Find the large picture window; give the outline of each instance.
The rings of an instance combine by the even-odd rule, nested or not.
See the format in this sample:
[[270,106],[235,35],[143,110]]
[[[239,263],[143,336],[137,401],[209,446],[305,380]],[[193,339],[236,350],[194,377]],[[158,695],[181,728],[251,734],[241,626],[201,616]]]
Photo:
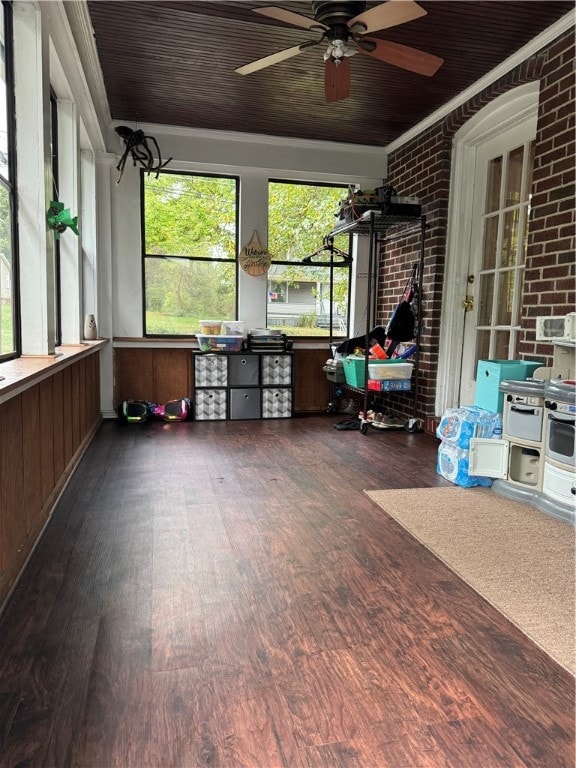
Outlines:
[[236,320],[238,201],[238,179],[234,177],[163,172],[157,178],[142,171],[142,183],[144,314],[144,335],[193,335],[200,330],[199,321],[205,319]]
[[269,181],[268,246],[273,258],[268,277],[267,326],[294,335],[344,337],[348,336],[348,317],[350,274],[350,263],[343,260],[337,253],[349,254],[349,235],[341,235],[334,238],[332,251],[325,239],[334,226],[340,202],[347,194],[347,187],[279,181]]
[[[56,96],[52,90],[50,95],[51,153],[52,185],[52,199],[56,201],[60,200],[59,193],[59,155],[58,122],[58,109]],[[56,347],[62,343],[61,319],[61,264],[60,239],[56,237],[56,233],[52,232],[54,252],[54,319],[55,341]]]
[[13,83],[11,53],[12,49],[12,40],[11,9],[8,3],[2,2],[0,6],[0,360],[14,357],[18,354],[19,342],[17,303],[18,290],[17,281],[17,262],[15,208],[15,142],[13,128]]

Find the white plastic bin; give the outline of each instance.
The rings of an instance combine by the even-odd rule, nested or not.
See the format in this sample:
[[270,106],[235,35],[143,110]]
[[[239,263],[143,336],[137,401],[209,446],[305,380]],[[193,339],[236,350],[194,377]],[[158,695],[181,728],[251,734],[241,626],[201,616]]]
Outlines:
[[368,365],[369,371],[369,379],[376,380],[389,380],[410,379],[411,377],[414,364],[410,362],[395,363],[384,361],[369,361]]

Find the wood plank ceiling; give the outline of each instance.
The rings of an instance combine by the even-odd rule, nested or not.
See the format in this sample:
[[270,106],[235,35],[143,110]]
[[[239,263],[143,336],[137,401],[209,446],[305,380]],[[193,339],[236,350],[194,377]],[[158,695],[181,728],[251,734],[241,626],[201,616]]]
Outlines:
[[[267,2],[175,2],[94,1],[88,3],[112,118],[130,124],[149,123],[385,146],[471,85],[575,7],[572,0],[521,1],[437,1],[420,3],[428,15],[371,36],[418,48],[443,58],[445,63],[430,79],[359,54],[351,59],[351,98],[335,103],[325,102],[323,78],[323,45],[305,49],[298,56],[244,77],[234,72],[235,68],[278,51],[319,37],[318,33],[284,24],[254,13],[251,8],[271,4]],[[277,2],[282,7],[312,17],[311,2]]]

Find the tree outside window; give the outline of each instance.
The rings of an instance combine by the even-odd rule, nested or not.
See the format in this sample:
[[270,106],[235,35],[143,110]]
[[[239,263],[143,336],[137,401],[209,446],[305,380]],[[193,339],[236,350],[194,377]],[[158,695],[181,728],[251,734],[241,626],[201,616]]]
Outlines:
[[200,331],[199,320],[211,318],[230,320],[236,318],[238,178],[232,177],[163,172],[156,178],[142,173],[143,196],[144,266],[144,326],[146,335],[192,335]]
[[[347,336],[350,272],[350,266],[335,258],[330,266],[331,252],[322,249],[326,237],[335,225],[340,201],[346,197],[348,187],[278,181],[269,181],[268,226],[268,247],[274,258],[268,274],[267,326],[292,335],[305,335],[343,337]],[[349,252],[349,234],[334,238],[334,245],[345,253]],[[312,264],[303,264],[302,260],[313,254]]]
[[[198,332],[200,319],[234,320],[237,312],[238,195],[239,181],[236,177],[162,171],[157,178],[142,171],[143,213],[144,335],[192,335]],[[349,265],[336,260],[330,265],[330,254],[322,250],[310,265],[302,264],[303,259],[322,248],[323,241],[335,224],[339,201],[346,196],[347,187],[270,181],[268,247],[274,258],[268,274],[267,292],[268,328],[279,328],[291,335],[346,336],[348,323]],[[348,234],[335,239],[336,246],[347,253],[349,246]]]

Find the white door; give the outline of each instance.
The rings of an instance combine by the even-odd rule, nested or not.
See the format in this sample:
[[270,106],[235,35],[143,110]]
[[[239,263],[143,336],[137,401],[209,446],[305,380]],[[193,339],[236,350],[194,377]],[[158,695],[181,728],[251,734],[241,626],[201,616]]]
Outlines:
[[457,405],[469,405],[474,403],[477,363],[481,359],[514,359],[517,355],[517,339],[520,331],[521,295],[525,257],[533,158],[531,143],[536,135],[539,84],[535,82],[521,86],[497,98],[468,121],[455,135],[453,148],[448,235],[443,293],[435,409],[438,415]]
[[478,360],[495,359],[516,359],[521,313],[521,293],[526,252],[530,193],[532,180],[533,150],[531,126],[526,125],[512,130],[477,149],[466,294],[463,300],[464,324],[462,365],[459,403],[465,405],[474,403],[477,364]]

